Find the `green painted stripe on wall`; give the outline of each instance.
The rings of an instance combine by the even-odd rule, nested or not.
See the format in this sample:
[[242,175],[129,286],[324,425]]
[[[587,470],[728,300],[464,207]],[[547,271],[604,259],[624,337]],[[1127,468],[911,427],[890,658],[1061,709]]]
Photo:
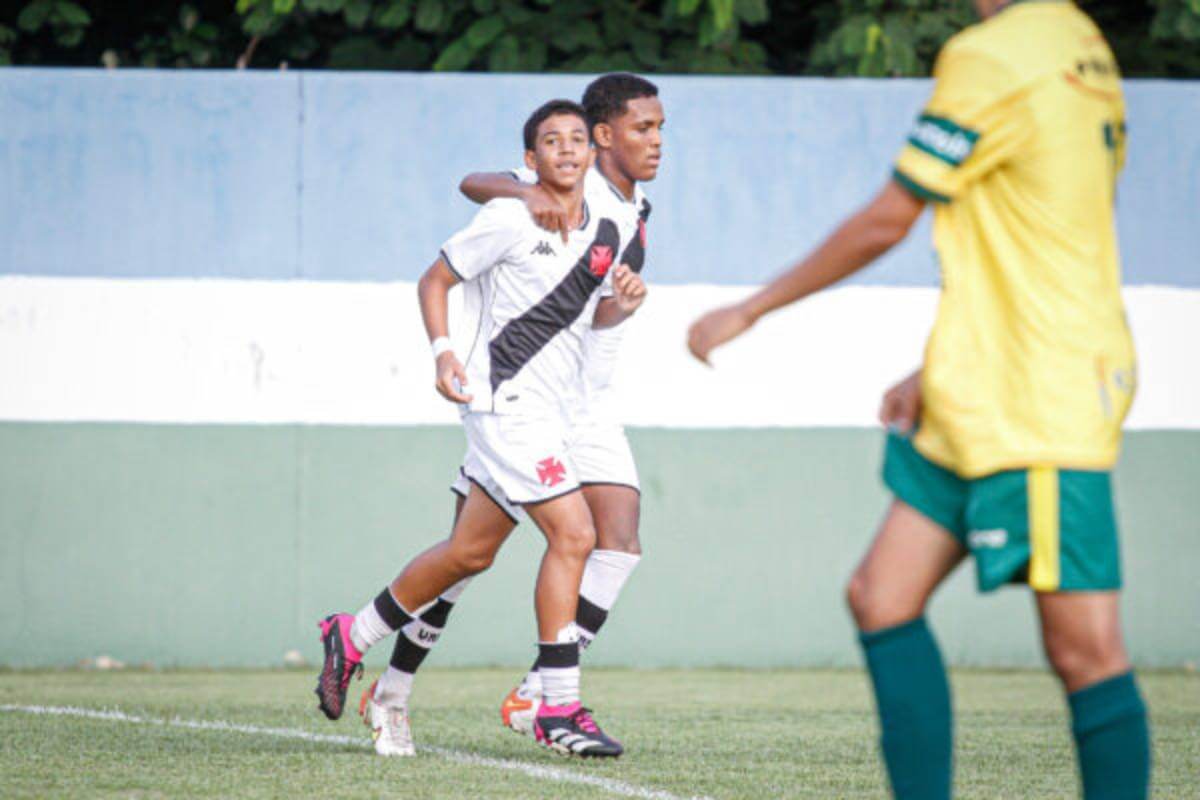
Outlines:
[[[453,502],[447,488],[464,446],[459,428],[192,426],[0,423],[0,609],[0,665],[66,665],[101,654],[160,665],[277,665],[291,648],[317,659],[316,618],[333,609],[353,611],[381,588],[409,557],[447,533]],[[887,502],[876,476],[883,437],[877,431],[842,429],[675,430],[641,429],[630,432],[643,477],[643,562],[587,661],[594,664],[779,666],[858,663],[841,590]],[[1180,665],[1200,660],[1200,585],[1192,565],[1200,561],[1200,431],[1132,432],[1116,477],[1127,582],[1124,617],[1134,658],[1144,665]],[[519,527],[493,569],[466,592],[433,663],[525,665],[533,655],[532,585],[543,541],[529,525]],[[959,664],[1022,665],[1042,663],[1030,602],[1020,589],[979,598],[967,568],[935,600],[932,614],[948,658]],[[372,652],[369,662],[383,664],[390,647]]]

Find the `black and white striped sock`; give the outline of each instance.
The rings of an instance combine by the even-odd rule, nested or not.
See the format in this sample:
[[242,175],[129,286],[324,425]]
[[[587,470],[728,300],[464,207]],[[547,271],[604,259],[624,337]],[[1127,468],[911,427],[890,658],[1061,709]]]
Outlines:
[[382,592],[360,610],[356,616],[350,630],[350,636],[354,646],[364,655],[368,649],[379,641],[412,621],[412,615],[397,602],[391,593],[390,586],[385,586]]
[[393,705],[406,705],[415,673],[433,647],[439,640],[454,606],[470,579],[464,579],[450,588],[403,627],[394,647],[389,665],[376,686],[375,699]]

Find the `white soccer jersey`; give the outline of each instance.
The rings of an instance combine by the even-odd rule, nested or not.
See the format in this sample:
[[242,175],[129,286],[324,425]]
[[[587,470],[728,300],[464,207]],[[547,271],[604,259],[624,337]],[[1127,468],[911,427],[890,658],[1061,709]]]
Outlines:
[[464,365],[467,381],[464,392],[474,396],[467,410],[505,414],[560,413],[578,390],[583,357],[583,336],[623,242],[617,222],[594,211],[585,199],[583,226],[571,233],[565,246],[560,236],[550,234],[536,226],[522,201],[503,197],[483,206],[468,226],[451,237],[442,248],[442,258],[464,284],[464,308],[469,323],[455,349]]
[[[626,199],[595,166],[585,175],[585,198],[594,213],[611,218],[618,224],[624,248],[615,264],[627,264],[636,272],[640,273],[644,265],[647,240],[646,225],[651,206],[640,186],[635,184],[633,201]],[[580,405],[575,414],[581,419],[617,422],[613,399],[612,380],[625,330],[624,325],[603,329],[592,328],[589,314],[583,337],[583,352],[584,378]],[[515,178],[527,183],[536,182],[536,174],[526,167],[510,171]],[[606,283],[604,294],[611,294],[611,284]]]

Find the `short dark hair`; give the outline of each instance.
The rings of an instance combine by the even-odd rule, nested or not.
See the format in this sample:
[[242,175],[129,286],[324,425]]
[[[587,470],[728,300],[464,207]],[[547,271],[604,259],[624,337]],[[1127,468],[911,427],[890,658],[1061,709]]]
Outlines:
[[604,75],[591,82],[585,90],[582,100],[582,105],[586,112],[589,128],[601,123],[608,122],[624,113],[630,100],[646,97],[655,97],[659,94],[657,86],[645,78],[629,73],[618,72]]
[[553,116],[565,114],[577,116],[584,122],[588,132],[589,142],[591,137],[587,114],[582,106],[574,101],[563,99],[554,99],[545,103],[533,112],[526,122],[523,129],[523,138],[525,150],[534,150],[536,142],[538,128],[542,122]]

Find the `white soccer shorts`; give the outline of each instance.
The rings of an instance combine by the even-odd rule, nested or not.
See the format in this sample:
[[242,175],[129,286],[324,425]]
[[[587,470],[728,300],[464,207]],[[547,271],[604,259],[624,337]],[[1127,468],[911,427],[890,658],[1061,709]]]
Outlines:
[[[526,518],[522,507],[510,503],[498,483],[490,477],[486,470],[469,446],[458,473],[450,488],[457,495],[465,499],[469,493],[471,484],[475,483],[513,522],[518,524]],[[472,477],[468,477],[468,468]]]
[[[541,481],[553,479],[546,472],[546,459],[536,458],[538,484],[530,487],[526,469],[520,488],[511,491],[537,492],[537,496],[549,499],[580,485],[599,484],[623,485],[640,491],[635,461],[622,426],[610,423],[586,422],[578,425],[568,433],[562,455],[556,457],[564,468],[564,482],[550,487]],[[452,491],[463,497],[467,496],[472,482],[476,483],[509,517],[519,523],[525,516],[517,502],[508,500],[512,496],[495,476],[487,458],[482,456],[468,427],[468,448],[458,475],[451,486]],[[522,429],[523,425],[506,426],[496,421],[500,415],[469,414],[464,417],[464,426],[469,417],[489,417],[492,421],[477,420],[473,428],[481,431],[483,439],[494,438],[501,428]],[[499,446],[507,453],[511,451],[508,441]],[[573,482],[565,483],[565,474],[574,474]],[[553,444],[550,440],[540,446],[543,451]],[[496,448],[490,442],[486,445],[494,452]]]
[[521,516],[518,508],[521,504],[542,502],[579,489],[579,481],[566,444],[566,425],[560,420],[506,414],[468,413],[462,419],[469,446],[458,478],[452,486],[454,491],[465,496],[469,488],[468,481],[478,484],[514,521]]
[[627,486],[640,492],[640,486],[635,461],[623,427],[614,423],[581,420],[568,432],[567,451],[574,465],[581,485],[598,484],[611,484]]

